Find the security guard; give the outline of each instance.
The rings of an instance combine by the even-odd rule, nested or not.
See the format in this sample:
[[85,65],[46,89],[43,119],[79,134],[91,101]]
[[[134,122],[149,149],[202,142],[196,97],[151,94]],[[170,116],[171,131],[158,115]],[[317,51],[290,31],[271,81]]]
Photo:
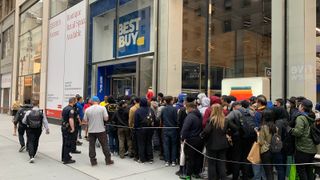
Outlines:
[[74,140],[75,126],[74,115],[75,117],[74,104],[76,103],[76,99],[74,97],[69,99],[69,105],[64,108],[62,112],[62,128],[61,126],[63,140],[62,149],[62,161],[64,164],[68,164],[75,163],[75,162],[70,155],[71,151],[72,153],[72,148]]

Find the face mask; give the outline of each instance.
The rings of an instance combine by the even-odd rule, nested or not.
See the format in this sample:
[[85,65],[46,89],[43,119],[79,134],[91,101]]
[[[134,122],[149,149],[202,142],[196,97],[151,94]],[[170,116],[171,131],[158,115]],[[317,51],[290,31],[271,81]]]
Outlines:
[[290,103],[286,103],[286,106],[288,109],[291,108],[291,104]]

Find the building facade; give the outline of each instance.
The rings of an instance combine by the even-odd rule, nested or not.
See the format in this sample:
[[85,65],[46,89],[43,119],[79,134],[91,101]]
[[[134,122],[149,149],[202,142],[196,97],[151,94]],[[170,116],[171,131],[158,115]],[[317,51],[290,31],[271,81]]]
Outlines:
[[[7,50],[2,50],[2,59],[6,58],[13,46],[13,60],[12,77],[9,84],[3,83],[2,97],[6,97],[7,87],[11,87],[10,93],[12,101],[39,100],[41,108],[47,109],[48,116],[59,118],[62,107],[66,105],[69,97],[79,94],[87,97],[98,95],[101,99],[106,95],[120,96],[133,95],[144,96],[149,86],[156,92],[177,96],[181,92],[205,92],[209,94],[236,94],[240,97],[265,93],[270,101],[280,97],[305,96],[317,102],[317,82],[318,58],[318,38],[320,34],[319,4],[318,0],[178,0],[52,0],[48,1],[38,0],[17,0],[14,13],[15,30],[5,28],[1,31],[4,40],[9,33],[14,34],[14,45],[2,42]],[[5,80],[10,72],[1,70]],[[2,98],[5,104],[6,98]]]

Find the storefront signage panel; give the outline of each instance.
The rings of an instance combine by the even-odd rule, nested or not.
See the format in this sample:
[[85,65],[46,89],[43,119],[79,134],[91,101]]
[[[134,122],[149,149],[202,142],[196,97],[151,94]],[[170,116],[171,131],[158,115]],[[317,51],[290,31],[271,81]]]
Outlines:
[[62,108],[68,104],[68,99],[78,94],[82,95],[84,87],[84,78],[85,56],[86,10],[85,1],[84,1],[62,13],[50,20],[49,31],[49,49],[47,93],[47,113],[48,117],[60,118]]
[[[118,35],[118,57],[122,57],[137,54],[146,52],[150,51],[150,20],[151,16],[150,9],[150,5],[149,7],[136,11],[126,15],[119,18]],[[114,48],[117,46],[115,44]],[[116,29],[113,30],[116,32]]]
[[1,76],[1,88],[11,88],[11,74],[5,74]]

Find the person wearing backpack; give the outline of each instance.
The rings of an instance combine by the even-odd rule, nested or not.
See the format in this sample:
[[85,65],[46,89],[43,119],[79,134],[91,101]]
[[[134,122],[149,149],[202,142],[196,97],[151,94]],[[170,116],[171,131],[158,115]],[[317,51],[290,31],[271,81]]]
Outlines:
[[[274,122],[274,115],[272,110],[268,109],[263,112],[262,117],[262,123],[261,127],[259,131],[255,131],[257,132],[258,141],[257,142],[259,143],[260,147],[261,160],[262,164],[272,164],[272,154],[273,144],[274,146],[278,145],[276,143],[272,143],[274,136],[277,132],[277,130],[276,126]],[[272,180],[274,179],[273,170],[273,166],[271,165],[263,165],[265,172],[267,180]]]
[[152,109],[148,106],[148,101],[144,96],[140,101],[140,108],[135,112],[134,119],[134,127],[136,131],[138,148],[139,158],[138,162],[141,163],[149,162],[151,165],[153,162],[152,139],[154,131],[155,130],[151,129],[151,128],[155,122],[156,118],[154,113]]
[[114,120],[113,122],[113,117],[117,109],[117,105],[115,100],[113,96],[109,96],[107,102],[108,100],[108,104],[105,107],[111,120],[107,122],[107,132],[109,139],[109,145],[111,153],[117,155],[119,151],[119,142],[117,132],[117,128],[118,127],[112,126],[116,124]]
[[[295,127],[291,129],[290,126],[288,129],[289,133],[290,133],[295,136],[295,149],[296,149],[294,157],[295,159],[295,163],[299,164],[302,163],[312,163],[314,159],[314,157],[317,151],[316,146],[312,139],[311,134],[310,128],[313,123],[315,122],[314,113],[312,112],[313,104],[310,100],[306,99],[303,99],[299,105],[299,110],[300,114],[296,119],[296,123]],[[297,172],[300,179],[301,180],[309,180],[314,179],[313,166],[311,165],[300,165],[295,168],[297,168]]]
[[45,113],[38,107],[38,101],[34,100],[33,102],[33,106],[32,110],[27,111],[22,121],[22,123],[26,125],[27,127],[27,132],[28,144],[27,142],[28,147],[28,151],[30,159],[29,161],[30,163],[34,163],[34,158],[36,154],[38,149],[39,139],[42,132],[42,129],[43,125],[46,130],[46,134],[49,134],[49,130],[48,123]]
[[167,96],[163,99],[165,99],[166,105],[163,109],[161,114],[160,121],[164,128],[163,131],[163,146],[164,152],[165,166],[168,167],[171,163],[172,167],[176,167],[177,153],[177,143],[178,133],[177,129],[165,129],[168,128],[173,128],[178,126],[177,115],[177,110],[173,105],[173,97],[171,96]]
[[[275,107],[271,110],[273,110],[275,119],[275,124],[277,128],[277,132],[281,139],[282,143],[283,143],[287,136],[287,132],[286,129],[288,125],[288,113],[284,107]],[[286,172],[286,167],[281,165],[275,165],[278,164],[285,164],[286,162],[286,155],[284,150],[282,146],[282,148],[280,152],[273,152],[272,155],[272,159],[276,169],[277,173],[278,180],[285,180]]]
[[21,107],[16,114],[13,120],[14,125],[17,127],[18,127],[18,131],[19,141],[21,148],[20,146],[19,152],[22,152],[26,147],[24,137],[24,135],[26,131],[27,127],[26,125],[22,123],[22,121],[27,111],[31,110],[33,106],[31,104],[29,100],[26,100],[24,103],[23,107],[22,105]]

